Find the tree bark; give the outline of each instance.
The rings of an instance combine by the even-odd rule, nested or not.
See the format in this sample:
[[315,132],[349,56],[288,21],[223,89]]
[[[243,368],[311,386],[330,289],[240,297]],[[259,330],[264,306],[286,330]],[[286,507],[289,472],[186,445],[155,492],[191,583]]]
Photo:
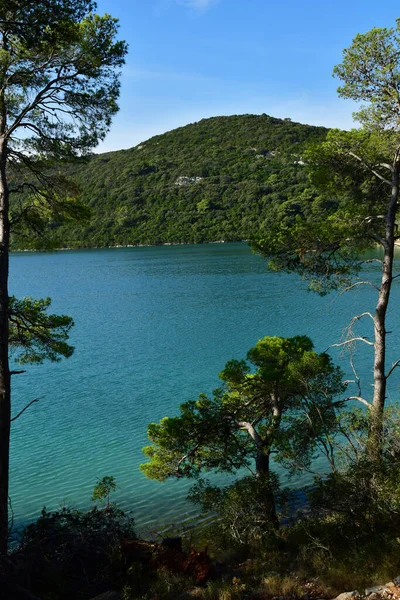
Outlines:
[[279,520],[276,511],[276,505],[273,491],[270,486],[270,451],[259,448],[256,455],[256,473],[257,477],[261,478],[266,482],[267,486],[264,497],[268,519],[275,530],[279,529]]
[[0,134],[0,555],[4,556],[7,552],[8,538],[8,504],[9,482],[9,454],[11,407],[10,384],[10,375],[8,355],[9,323],[8,314],[8,305],[9,301],[8,288],[9,253],[9,221],[8,210],[9,194],[6,176],[6,166],[7,144],[3,130]]
[[386,397],[386,385],[387,381],[386,368],[386,315],[389,302],[393,275],[393,267],[396,221],[396,214],[398,206],[399,190],[400,158],[397,151],[393,165],[392,180],[392,188],[388,211],[386,217],[386,224],[381,284],[374,317],[374,334],[375,338],[374,349],[374,391],[372,405],[370,413],[370,425],[368,445],[368,454],[371,459],[379,461],[382,449],[383,421],[383,414]]

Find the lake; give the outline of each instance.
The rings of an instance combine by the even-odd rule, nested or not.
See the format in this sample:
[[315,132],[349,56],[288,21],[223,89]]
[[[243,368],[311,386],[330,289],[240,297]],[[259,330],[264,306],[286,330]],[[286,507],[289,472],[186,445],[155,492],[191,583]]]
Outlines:
[[[145,460],[140,449],[148,443],[146,433],[148,423],[176,413],[180,404],[218,386],[218,374],[230,358],[244,358],[247,350],[265,335],[291,336],[306,333],[313,339],[317,352],[340,340],[343,329],[354,315],[374,308],[375,294],[372,288],[365,286],[343,295],[335,293],[323,298],[307,291],[305,284],[298,276],[268,272],[265,261],[252,253],[245,243],[173,246],[12,254],[10,268],[10,292],[17,296],[52,297],[52,312],[72,315],[76,323],[70,341],[76,348],[73,357],[56,364],[28,366],[26,374],[13,376],[13,415],[34,398],[41,398],[13,424],[11,446],[11,497],[16,523],[22,523],[37,517],[44,504],[50,510],[64,505],[87,508],[97,478],[112,474],[119,486],[113,498],[122,508],[131,510],[140,529],[158,528],[160,524],[183,523],[193,517],[195,509],[185,503],[188,481],[157,483],[147,480],[137,467]],[[396,341],[400,330],[399,297],[399,280],[395,280],[389,315],[389,362],[398,358]],[[364,384],[364,395],[370,395],[372,375],[371,349],[360,347],[356,359]],[[400,370],[390,379],[390,399],[397,402],[400,378]],[[333,357],[349,375],[348,355],[334,349]],[[375,265],[368,265],[369,276],[376,279],[380,274]],[[308,484],[311,478],[305,476],[293,480],[292,485]]]

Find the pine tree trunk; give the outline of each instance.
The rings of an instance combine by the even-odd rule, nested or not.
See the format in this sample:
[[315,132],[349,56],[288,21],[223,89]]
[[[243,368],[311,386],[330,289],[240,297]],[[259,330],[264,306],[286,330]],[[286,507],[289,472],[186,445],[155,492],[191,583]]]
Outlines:
[[374,392],[371,410],[371,416],[368,446],[369,458],[379,462],[382,448],[383,422],[383,414],[386,397],[386,385],[387,381],[386,366],[386,316],[390,295],[393,273],[393,265],[396,222],[396,214],[398,206],[399,188],[400,158],[397,154],[393,164],[392,183],[392,189],[388,212],[386,216],[386,226],[385,237],[383,246],[384,252],[381,284],[374,317],[374,333],[375,337],[374,352]]
[[9,234],[8,202],[9,196],[6,175],[6,140],[0,138],[0,555],[5,555],[7,551],[8,533],[8,504],[9,482],[9,455],[10,433],[10,375],[8,357],[9,319],[8,318],[8,304],[9,300],[8,291]]
[[[270,452],[262,452],[261,450],[257,452],[256,459],[256,471],[257,477],[263,478],[266,482],[268,484],[270,480]],[[271,523],[274,529],[279,529],[279,522],[276,511],[276,506],[273,491],[270,487],[266,492],[265,498],[266,510],[268,517],[268,519]]]

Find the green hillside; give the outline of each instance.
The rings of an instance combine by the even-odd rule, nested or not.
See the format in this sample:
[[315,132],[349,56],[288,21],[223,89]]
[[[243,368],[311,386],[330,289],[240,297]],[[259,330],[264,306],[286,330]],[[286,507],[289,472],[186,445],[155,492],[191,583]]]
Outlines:
[[172,243],[197,243],[220,240],[231,241],[247,239],[261,230],[269,210],[286,202],[293,210],[293,202],[312,196],[301,157],[304,148],[308,143],[324,139],[327,129],[304,125],[263,115],[243,115],[205,119],[153,138],[131,149],[94,156],[84,163],[75,164],[68,169],[80,185],[82,202],[92,208],[91,222],[75,224],[51,223],[48,234],[57,247],[80,247]]

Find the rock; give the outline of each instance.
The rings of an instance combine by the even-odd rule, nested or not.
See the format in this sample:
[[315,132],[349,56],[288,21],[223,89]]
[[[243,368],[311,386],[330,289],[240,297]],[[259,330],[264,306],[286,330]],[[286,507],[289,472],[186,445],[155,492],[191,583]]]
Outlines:
[[341,593],[341,594],[337,596],[334,600],[349,600],[352,598],[354,598],[360,596],[360,594],[357,590],[353,590],[355,591]]
[[207,553],[207,548],[203,551],[199,552],[193,549],[192,549],[185,562],[183,573],[194,576],[196,585],[202,586],[215,576],[215,571],[213,563]]
[[366,596],[370,596],[377,593],[382,592],[386,589],[386,586],[384,585],[377,585],[379,586],[375,586],[365,589],[365,594]]

